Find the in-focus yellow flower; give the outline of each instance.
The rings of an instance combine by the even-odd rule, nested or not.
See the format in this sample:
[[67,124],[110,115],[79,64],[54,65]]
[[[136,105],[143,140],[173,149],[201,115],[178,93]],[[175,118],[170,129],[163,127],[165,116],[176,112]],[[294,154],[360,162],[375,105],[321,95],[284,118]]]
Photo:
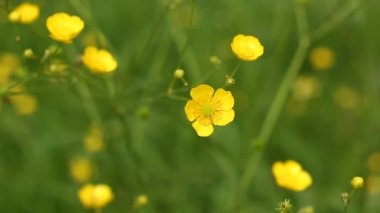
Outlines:
[[82,157],[78,157],[80,158],[74,158],[74,159],[70,161],[70,174],[74,181],[81,183],[89,181],[93,176],[95,171],[95,166],[88,158]]
[[309,173],[303,170],[300,164],[297,162],[293,160],[289,160],[285,162],[275,162],[272,167],[272,172],[275,178],[277,184],[281,187],[292,190],[297,191],[302,191],[309,187],[312,183],[312,179]]
[[333,51],[328,47],[324,46],[313,48],[309,55],[309,60],[313,68],[317,70],[325,70],[330,68],[333,66],[335,58],[335,55]]
[[214,130],[213,125],[223,126],[233,121],[235,114],[234,110],[232,109],[234,105],[234,99],[230,91],[226,91],[221,88],[216,90],[215,94],[213,89],[210,85],[203,84],[191,89],[190,94],[193,99],[188,101],[185,107],[185,112],[189,121],[194,123],[191,124],[199,136],[204,137],[211,135]]
[[90,184],[86,184],[80,189],[78,193],[78,197],[84,207],[92,209],[100,209],[107,205],[109,202],[113,200],[114,196],[110,186],[109,186],[105,184],[96,184],[98,185]]
[[364,181],[362,177],[355,176],[357,177],[352,178],[351,183],[351,185],[354,189],[358,189],[363,187],[364,183]]
[[56,13],[49,17],[48,18],[46,22],[46,25],[50,33],[50,37],[55,40],[65,43],[71,43],[72,40],[79,35],[79,33],[83,30],[84,26],[84,23],[80,17],[76,16],[72,16],[66,13],[65,13],[59,12],[61,13]]
[[38,19],[40,13],[40,9],[39,6],[34,4],[25,2],[16,7],[9,15],[9,17],[8,17],[11,22],[16,23],[16,22],[24,24],[29,24],[33,23],[36,19]]
[[96,47],[90,46],[91,47],[86,47],[84,53],[82,57],[82,60],[84,64],[91,72],[96,73],[108,73],[114,71],[117,67],[117,63],[113,56],[107,50],[101,49],[97,49]]
[[28,115],[30,115],[37,111],[38,105],[38,101],[35,97],[35,96],[25,93],[21,93],[23,94],[18,94],[10,96],[9,97],[10,100],[14,107],[17,114],[25,116]]
[[244,35],[240,34],[234,37],[232,42],[231,45],[232,50],[235,55],[242,60],[247,61],[253,61],[255,60],[263,54],[264,50],[264,48],[260,42],[256,37],[248,35]]
[[92,126],[87,134],[84,139],[84,144],[86,151],[91,152],[97,152],[102,150],[105,148],[103,132],[102,133],[101,129],[95,126]]

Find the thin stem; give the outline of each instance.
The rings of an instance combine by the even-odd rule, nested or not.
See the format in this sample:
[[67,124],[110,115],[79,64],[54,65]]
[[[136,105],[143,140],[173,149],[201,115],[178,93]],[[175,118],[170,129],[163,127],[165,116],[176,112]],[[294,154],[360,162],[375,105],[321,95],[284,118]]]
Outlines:
[[329,20],[325,22],[313,32],[311,34],[311,40],[314,41],[320,39],[330,32],[339,25],[358,8],[360,4],[360,0],[352,0],[346,5],[337,12]]
[[150,32],[149,33],[148,38],[143,46],[141,54],[138,59],[137,61],[138,63],[136,64],[140,65],[146,53],[149,52],[148,49],[150,44],[153,40],[155,37],[156,32],[159,28],[158,27],[160,22],[163,20],[170,8],[170,2],[168,2],[163,11],[158,16],[154,22],[154,23]]
[[239,61],[236,65],[234,69],[229,76],[231,78],[233,78],[237,72],[241,64],[241,63],[240,59]]
[[183,48],[180,53],[179,58],[177,65],[177,67],[181,67],[180,66],[182,62],[187,49],[188,48],[191,36],[191,32],[193,24],[194,16],[194,14],[195,0],[192,0],[191,2],[190,17],[189,26],[188,24],[189,31],[185,44]]
[[247,189],[251,183],[266,146],[267,146],[269,139],[284,105],[290,89],[294,81],[300,70],[309,49],[310,43],[308,32],[307,19],[306,14],[303,7],[296,5],[295,10],[299,35],[299,44],[291,62],[286,72],[286,74],[278,90],[266,116],[258,137],[252,142],[252,151],[239,183],[239,187],[237,196],[245,196]]
[[102,122],[102,120],[92,96],[90,91],[86,83],[81,79],[77,78],[77,80],[75,84],[76,86],[76,88],[80,96],[83,101],[84,106],[87,113],[89,117],[95,125],[100,126],[101,126]]
[[352,189],[350,193],[347,198],[347,201],[343,204],[345,204],[344,207],[344,211],[342,212],[347,213],[348,206],[356,190],[357,189]]

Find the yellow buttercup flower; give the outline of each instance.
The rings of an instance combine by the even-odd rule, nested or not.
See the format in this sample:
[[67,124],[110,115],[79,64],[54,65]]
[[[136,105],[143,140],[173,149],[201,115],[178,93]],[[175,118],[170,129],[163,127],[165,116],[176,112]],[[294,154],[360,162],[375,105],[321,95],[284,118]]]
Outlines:
[[232,42],[231,45],[232,50],[235,55],[242,60],[247,61],[253,61],[255,60],[263,54],[264,50],[264,48],[260,42],[256,37],[248,35],[244,35],[240,34],[234,37]]
[[35,96],[25,93],[21,93],[23,94],[18,94],[10,96],[9,97],[10,101],[13,105],[17,114],[25,116],[28,115],[30,115],[37,111],[38,105],[38,101]]
[[11,22],[16,23],[16,22],[24,24],[30,24],[34,22],[34,21],[38,19],[40,13],[40,9],[39,6],[34,4],[25,2],[16,7],[9,15],[8,17]]
[[319,83],[318,79],[312,76],[298,76],[294,83],[292,90],[294,99],[298,101],[306,101],[311,99],[317,95],[318,93],[319,87]]
[[368,168],[371,173],[379,173],[380,175],[380,152],[378,151],[373,153],[368,157]]
[[375,174],[370,174],[366,181],[366,192],[370,195],[376,195],[380,194],[380,176]]
[[75,37],[77,37],[84,27],[84,23],[80,17],[76,16],[72,16],[66,13],[56,13],[49,17],[48,18],[46,22],[46,25],[50,33],[50,37],[55,40],[66,43],[70,43]]
[[233,121],[235,114],[234,110],[232,109],[234,105],[234,99],[230,91],[226,91],[221,88],[216,90],[215,94],[213,89],[210,85],[203,84],[191,89],[190,94],[193,99],[188,101],[184,109],[188,119],[192,124],[193,127],[196,131],[199,136],[204,137],[210,136],[214,130],[213,125],[223,126]]
[[345,110],[352,110],[360,106],[361,100],[360,94],[354,89],[350,87],[346,86],[340,86],[334,91],[333,96],[334,101],[337,106]]
[[109,186],[105,184],[96,184],[98,185],[90,184],[86,184],[80,189],[78,193],[78,197],[83,206],[87,208],[94,209],[100,209],[107,205],[109,202],[113,200],[114,196],[110,186]]
[[362,177],[355,176],[357,177],[352,178],[351,183],[351,185],[354,189],[358,189],[363,187],[364,183],[364,181]]
[[91,152],[97,152],[102,150],[105,148],[103,132],[102,133],[101,129],[95,126],[92,126],[87,134],[84,139],[84,144],[86,151]]
[[297,191],[302,191],[309,187],[312,183],[312,179],[309,173],[303,170],[300,164],[297,162],[293,160],[289,160],[285,162],[275,162],[272,167],[272,172],[275,178],[277,184],[281,187],[292,190]]
[[5,53],[0,55],[0,86],[2,86],[8,83],[9,83],[11,77],[16,71],[20,66],[20,62],[19,58],[15,55],[9,53]]
[[149,202],[149,199],[147,195],[143,194],[142,194],[138,196],[135,200],[134,204],[135,208],[139,208],[145,205]]
[[309,60],[313,68],[317,70],[325,70],[330,68],[333,66],[335,58],[335,54],[334,53],[329,47],[324,46],[320,46],[313,49],[312,50],[309,55]]
[[85,48],[84,55],[82,56],[82,60],[84,64],[91,72],[96,73],[106,73],[114,71],[117,67],[117,63],[113,56],[106,50],[102,49],[98,49],[95,47],[91,46]]
[[79,157],[81,158],[74,158],[74,159],[70,161],[70,174],[73,180],[79,183],[82,183],[88,181],[93,177],[95,170],[95,166],[89,159],[84,157]]

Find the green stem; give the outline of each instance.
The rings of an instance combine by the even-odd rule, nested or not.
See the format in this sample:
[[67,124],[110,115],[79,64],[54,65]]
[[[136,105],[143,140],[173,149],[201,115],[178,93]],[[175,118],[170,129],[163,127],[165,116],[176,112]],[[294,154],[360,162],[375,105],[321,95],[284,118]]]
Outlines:
[[320,39],[330,32],[340,24],[358,8],[360,4],[360,0],[352,0],[344,7],[337,12],[329,20],[325,22],[313,32],[311,34],[311,40],[314,41]]
[[252,150],[245,168],[239,183],[237,196],[245,196],[247,190],[254,176],[261,158],[269,140],[269,138],[273,130],[284,105],[290,89],[294,81],[300,70],[308,51],[310,45],[309,34],[308,36],[307,17],[304,9],[298,5],[295,8],[295,10],[299,35],[299,44],[291,62],[286,72],[286,74],[278,90],[266,116],[258,137],[252,142]]
[[86,83],[81,79],[77,78],[77,82],[75,83],[76,87],[77,90],[80,96],[83,101],[84,107],[89,117],[95,125],[100,126],[101,126],[102,122],[102,120],[92,96],[90,91]]
[[193,24],[194,14],[195,0],[192,0],[191,2],[190,19],[188,27],[189,28],[189,32],[184,46],[180,53],[179,58],[177,65],[178,69],[179,68],[182,62],[187,49],[188,48],[191,36],[191,31]]
[[241,64],[241,61],[239,61],[235,67],[234,69],[229,76],[231,78],[233,78],[237,72]]
[[156,32],[159,28],[158,29],[159,24],[164,18],[168,12],[170,8],[170,3],[169,1],[165,7],[164,11],[161,12],[163,13],[160,13],[154,22],[154,23],[150,32],[149,33],[148,38],[143,46],[142,51],[138,59],[137,60],[137,64],[140,65],[141,65],[143,59],[146,53],[150,52],[152,52],[148,50],[149,48],[150,43],[152,42],[155,37]]
[[342,212],[347,213],[348,206],[356,190],[354,188],[350,193],[347,199],[347,202],[345,202],[344,209],[344,211]]

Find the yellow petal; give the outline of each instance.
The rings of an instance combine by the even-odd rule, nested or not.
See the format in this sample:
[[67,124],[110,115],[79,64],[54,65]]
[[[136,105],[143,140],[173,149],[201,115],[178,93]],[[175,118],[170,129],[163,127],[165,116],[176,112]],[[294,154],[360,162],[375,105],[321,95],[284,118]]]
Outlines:
[[217,89],[214,95],[212,100],[212,104],[215,110],[231,110],[234,105],[234,99],[230,91],[226,91],[223,89]]
[[196,131],[198,135],[198,136],[202,137],[206,137],[211,135],[213,133],[214,129],[212,125],[206,125],[208,126],[203,125],[197,121],[194,121],[192,125],[193,127]]
[[230,109],[232,110],[224,111],[215,112],[215,116],[212,117],[213,124],[215,125],[222,126],[226,125],[234,120],[234,116],[235,116],[234,110]]
[[190,122],[194,121],[194,120],[200,116],[201,112],[201,107],[196,101],[192,100],[188,101],[184,109],[187,117]]
[[211,98],[214,92],[214,90],[211,86],[204,84],[202,84],[198,86],[192,89],[191,89],[190,93],[191,97],[195,100],[202,98],[202,101],[207,101],[211,100]]

